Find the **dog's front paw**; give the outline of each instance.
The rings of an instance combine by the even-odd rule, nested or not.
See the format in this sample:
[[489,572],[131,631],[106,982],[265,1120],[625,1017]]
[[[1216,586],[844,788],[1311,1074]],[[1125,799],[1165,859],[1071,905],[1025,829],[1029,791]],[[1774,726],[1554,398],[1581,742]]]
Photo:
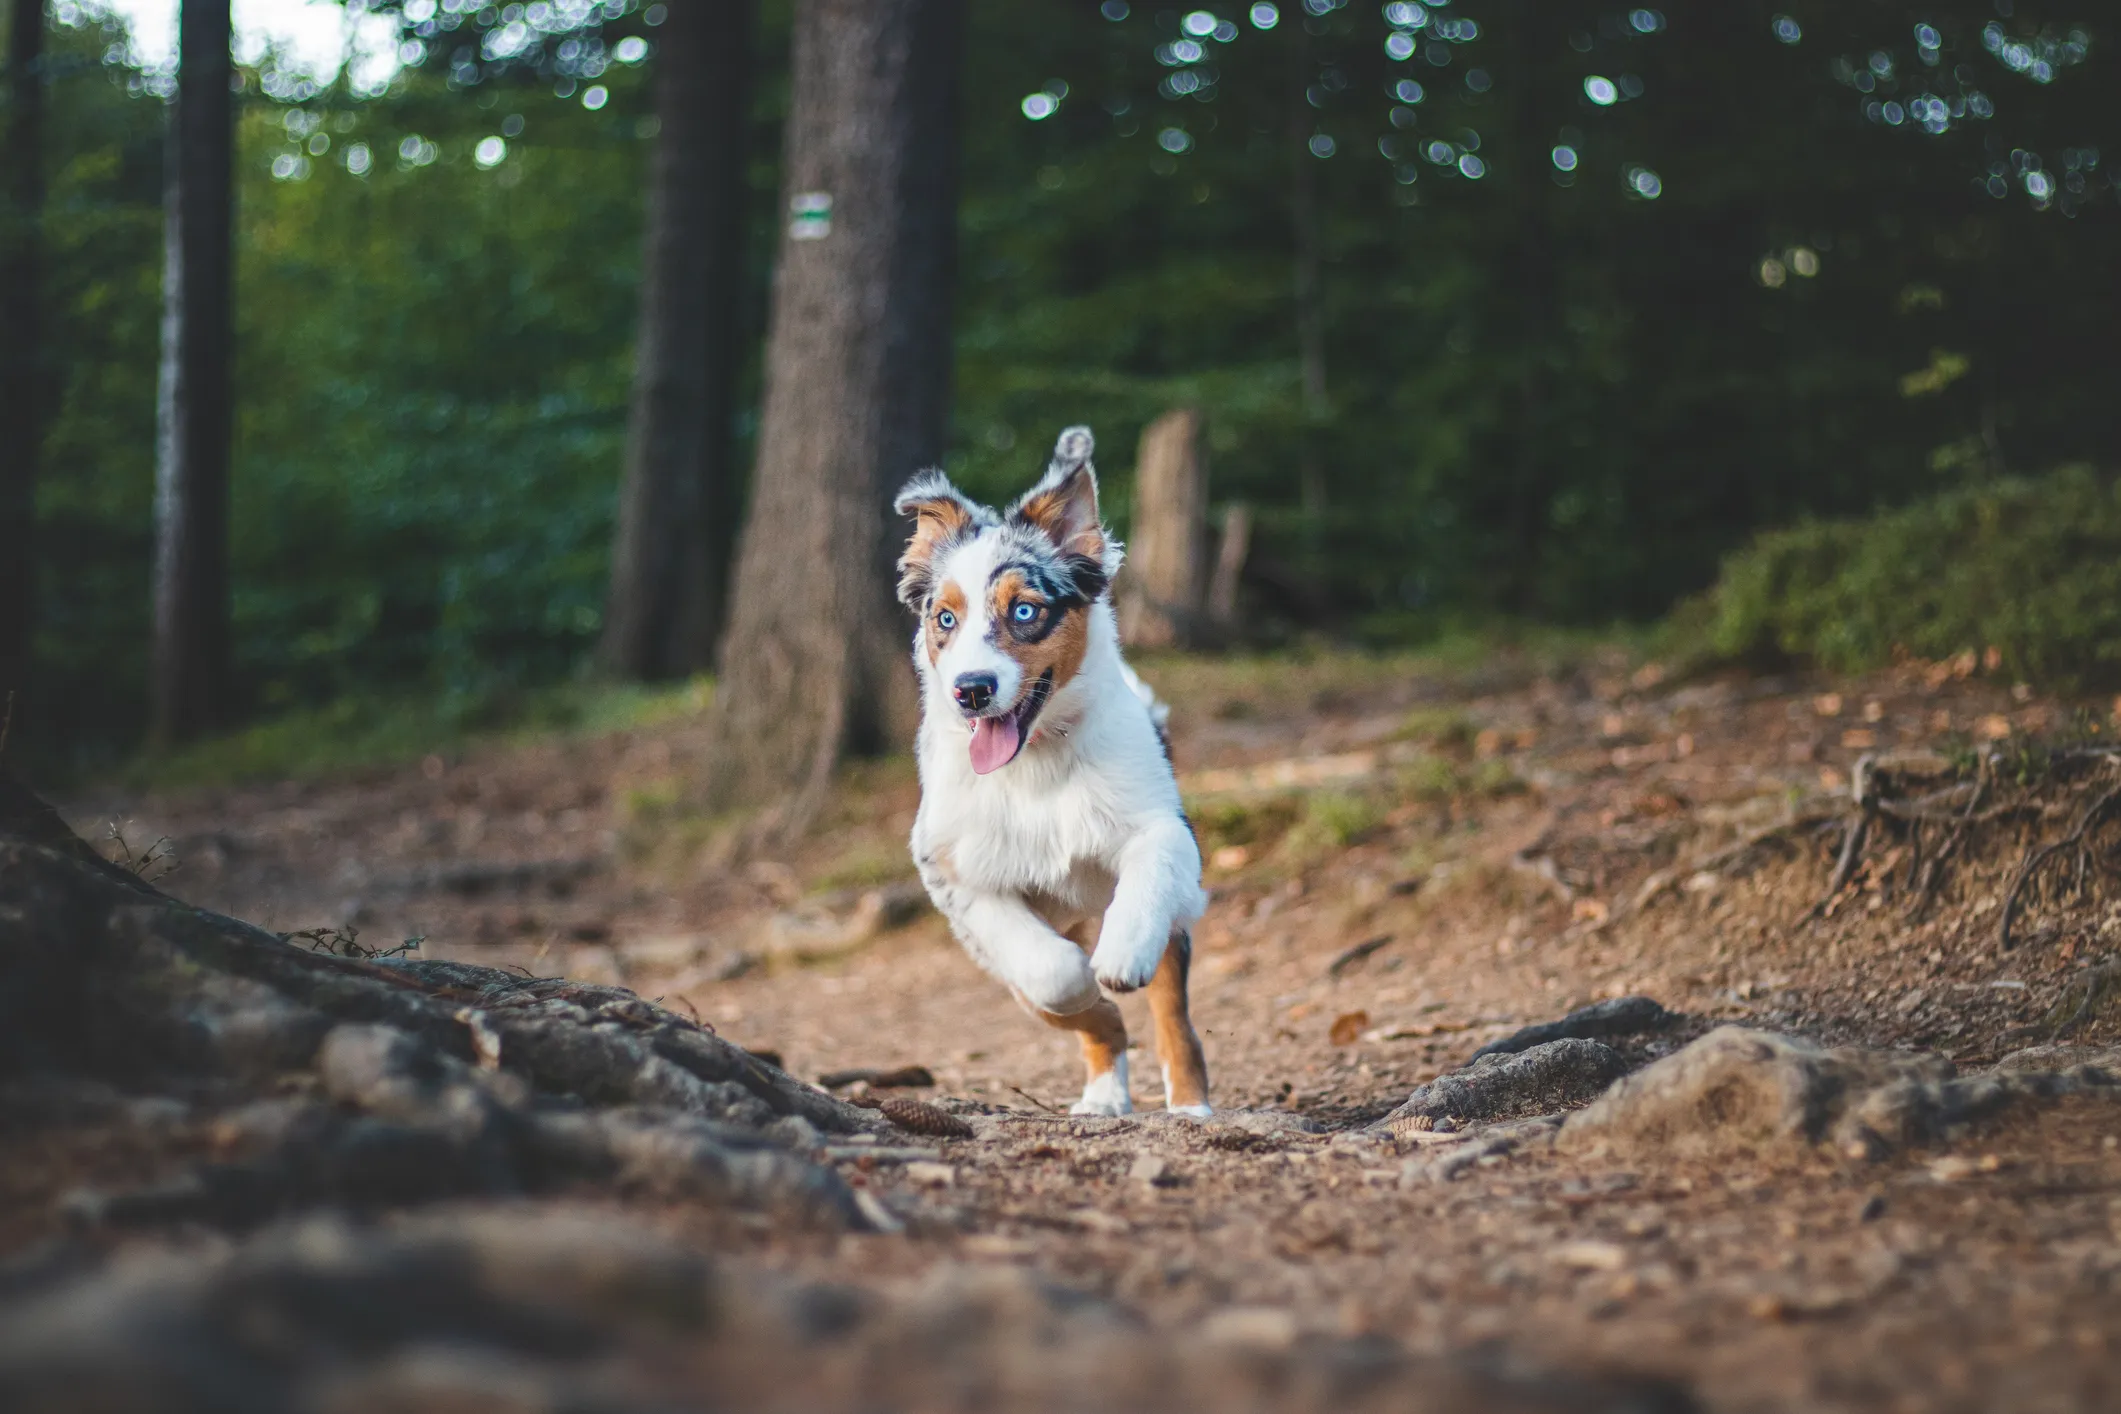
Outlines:
[[1101,946],[1091,956],[1091,968],[1098,986],[1112,993],[1128,993],[1145,986],[1154,975],[1161,961],[1162,949],[1146,954],[1138,950],[1131,954],[1117,949],[1109,951]]
[[1070,1114],[1116,1117],[1130,1114],[1133,1109],[1125,1070],[1116,1066],[1112,1071],[1091,1078],[1086,1085],[1081,1097],[1071,1108]]

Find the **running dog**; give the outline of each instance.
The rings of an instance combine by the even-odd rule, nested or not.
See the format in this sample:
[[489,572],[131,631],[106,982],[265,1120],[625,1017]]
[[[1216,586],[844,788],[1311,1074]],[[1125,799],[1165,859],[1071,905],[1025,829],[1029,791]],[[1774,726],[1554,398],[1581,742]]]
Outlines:
[[940,471],[923,472],[904,488],[894,506],[917,523],[900,562],[899,598],[921,617],[913,651],[923,697],[917,751],[922,797],[910,843],[924,885],[968,953],[1043,1021],[1078,1034],[1088,1077],[1076,1114],[1121,1115],[1131,1112],[1125,1023],[1111,995],[1147,988],[1169,1111],[1203,1117],[1211,1113],[1204,1056],[1188,1012],[1189,931],[1206,906],[1198,846],[1184,813],[1163,734],[1165,709],[1123,661],[1108,589],[1123,552],[1101,521],[1089,428],[1063,431],[1044,477],[1003,513],[961,495]]

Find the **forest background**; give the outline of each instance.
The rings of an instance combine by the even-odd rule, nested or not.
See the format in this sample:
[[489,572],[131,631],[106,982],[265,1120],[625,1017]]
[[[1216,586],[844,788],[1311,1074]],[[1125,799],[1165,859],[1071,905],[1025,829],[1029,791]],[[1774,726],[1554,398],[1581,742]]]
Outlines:
[[[2110,65],[2097,25],[2073,11],[1985,0],[1924,5],[1675,3],[1669,11],[1527,0],[1174,8],[1081,0],[971,4],[960,59],[958,240],[947,470],[973,494],[999,500],[1030,480],[1059,426],[1095,424],[1110,514],[1128,532],[1134,438],[1171,406],[1205,411],[1214,504],[1245,501],[1256,519],[1242,618],[1253,641],[1417,642],[1463,625],[1648,623],[1715,581],[1724,558],[1777,527],[1879,513],[1904,543],[1872,597],[1922,597],[1924,564],[2001,517],[2044,524],[2042,583],[2076,575],[2074,646],[2036,667],[2087,680],[2112,675],[2114,631],[2116,352]],[[235,432],[230,505],[236,702],[249,720],[418,699],[463,723],[506,722],[541,690],[588,673],[604,613],[633,368],[661,6],[619,1],[495,7],[415,0],[387,11],[399,61],[385,82],[300,74],[272,52],[237,70]],[[115,16],[60,0],[45,40],[47,418],[37,493],[35,659],[10,748],[53,774],[99,768],[137,751],[147,718],[166,73],[141,59]],[[769,0],[752,37],[734,466],[750,467],[782,192],[791,6]],[[1782,609],[1822,554],[1840,574],[1861,555],[1819,527],[1769,541],[1726,582]],[[1850,654],[1958,648],[1885,626]],[[525,33],[515,62],[461,63],[457,32],[487,58],[512,25]]]

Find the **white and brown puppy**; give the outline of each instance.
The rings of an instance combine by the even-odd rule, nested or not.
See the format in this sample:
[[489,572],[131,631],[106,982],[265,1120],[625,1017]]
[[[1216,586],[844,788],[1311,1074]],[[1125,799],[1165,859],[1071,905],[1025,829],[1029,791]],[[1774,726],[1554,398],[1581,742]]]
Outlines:
[[1147,987],[1169,1110],[1201,1117],[1210,1113],[1205,1063],[1188,1011],[1189,929],[1205,908],[1200,859],[1163,742],[1160,704],[1124,663],[1106,591],[1123,553],[1101,522],[1088,428],[1063,431],[1044,478],[1004,513],[975,504],[934,471],[913,479],[895,505],[918,523],[901,563],[900,598],[921,616],[914,656],[922,687],[923,713],[917,748],[922,798],[910,844],[926,888],[971,956],[1048,1024],[1078,1033],[1089,1075],[1075,1113],[1117,1115],[1131,1111],[1124,1021],[1110,995]]

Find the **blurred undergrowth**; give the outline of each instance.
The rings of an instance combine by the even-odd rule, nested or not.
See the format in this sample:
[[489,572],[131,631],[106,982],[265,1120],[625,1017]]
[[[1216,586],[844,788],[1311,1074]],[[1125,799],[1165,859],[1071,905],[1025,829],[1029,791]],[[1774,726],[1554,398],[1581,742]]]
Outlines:
[[321,706],[294,710],[225,736],[213,738],[167,754],[142,754],[114,773],[113,779],[128,786],[176,788],[273,779],[298,780],[405,765],[431,756],[454,757],[475,746],[559,736],[591,736],[670,724],[702,713],[711,699],[711,681],[703,678],[688,683],[653,687],[578,681],[521,691],[439,696],[416,694],[342,697]]
[[1800,660],[1838,671],[1862,671],[1908,657],[1939,662],[1971,653],[2027,682],[2070,692],[2121,684],[2121,480],[2079,465],[2043,476],[2006,478],[1958,489],[1864,518],[1814,521],[1762,534],[1726,559],[1715,587],[1679,608],[1668,624],[1668,645],[1677,657],[1698,662]]

